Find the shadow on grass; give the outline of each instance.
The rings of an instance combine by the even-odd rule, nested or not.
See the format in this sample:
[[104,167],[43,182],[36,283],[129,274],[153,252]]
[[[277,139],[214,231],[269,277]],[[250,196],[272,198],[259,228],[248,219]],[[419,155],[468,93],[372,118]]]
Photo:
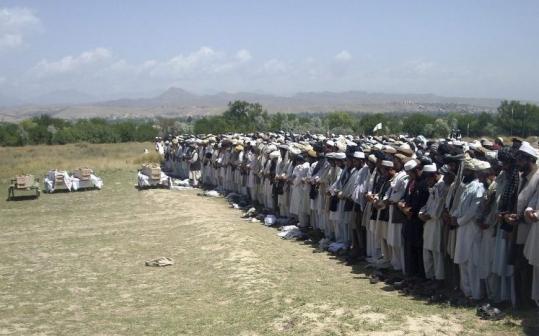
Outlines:
[[9,197],[5,200],[8,201],[14,201],[16,202],[21,201],[36,200],[40,197],[39,196],[33,195],[20,195],[22,196]]
[[[377,269],[367,262],[358,258],[352,258],[345,254],[333,253],[320,249],[318,245],[319,240],[323,238],[323,234],[307,229],[303,229],[306,237],[302,239],[288,239],[290,241],[312,249],[312,253],[325,253],[329,259],[350,267],[350,273],[355,274],[353,278],[364,282],[360,285],[365,285],[365,280],[369,280],[370,284],[378,284],[382,285],[379,289],[385,292],[393,292],[398,295],[407,297],[414,301],[422,302],[426,305],[435,306],[440,308],[457,307],[470,309],[477,308],[489,302],[487,301],[472,301],[466,298],[458,288],[453,288],[423,279],[406,277],[402,272],[389,269]],[[520,312],[515,312],[509,304],[500,308],[504,314],[500,322],[515,327],[521,327],[524,335],[539,335],[539,314],[537,309]],[[257,205],[250,205],[246,207],[242,207],[242,209],[254,206],[259,214],[265,215],[273,213]],[[276,225],[269,227],[277,230],[281,227]],[[203,189],[208,190],[213,188],[205,186]],[[520,321],[520,323],[514,323],[512,319]]]
[[[343,255],[320,250],[316,240],[309,239],[305,240],[296,240],[295,242],[312,249],[314,253],[325,253],[329,259],[350,267],[350,272],[354,274],[354,279],[362,281],[368,280],[373,284],[383,284],[379,289],[386,292],[393,292],[399,295],[407,297],[415,301],[422,302],[426,305],[436,306],[442,308],[452,307],[469,308],[476,308],[484,304],[488,303],[488,301],[470,301],[457,289],[452,289],[444,287],[437,288],[433,286],[434,282],[423,279],[411,278],[404,276],[401,272],[388,269],[378,269],[374,268],[365,261],[355,260]],[[501,319],[502,323],[519,327],[519,324],[512,322],[512,319],[519,321],[522,332],[526,335],[539,335],[539,309],[533,309],[522,311],[517,311],[513,310],[509,303],[504,306],[499,307],[506,318]],[[396,286],[408,282],[412,285],[403,288]],[[498,307],[495,303],[494,306]]]

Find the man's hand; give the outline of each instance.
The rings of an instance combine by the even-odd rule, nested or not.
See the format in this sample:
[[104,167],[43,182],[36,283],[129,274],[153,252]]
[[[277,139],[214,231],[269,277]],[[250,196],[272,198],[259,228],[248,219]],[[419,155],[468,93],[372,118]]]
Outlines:
[[527,219],[532,222],[538,221],[539,218],[538,217],[536,211],[532,210],[534,209],[528,209],[530,210],[526,210],[524,214],[526,219]]
[[517,214],[509,214],[509,213],[504,215],[504,219],[508,224],[512,225],[516,225],[520,219],[520,216]]
[[424,223],[425,222],[431,219],[431,216],[429,214],[421,212],[418,216],[420,220],[421,219]]
[[407,206],[403,207],[402,206],[401,210],[405,216],[409,219],[411,219],[412,218],[411,207],[405,207]]

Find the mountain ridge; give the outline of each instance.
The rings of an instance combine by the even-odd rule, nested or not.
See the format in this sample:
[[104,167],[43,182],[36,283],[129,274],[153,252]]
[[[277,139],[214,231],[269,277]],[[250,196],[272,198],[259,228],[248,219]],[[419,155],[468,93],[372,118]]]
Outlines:
[[325,91],[315,91],[299,92],[289,96],[282,96],[264,93],[242,92],[219,92],[212,94],[196,94],[182,88],[170,87],[166,90],[149,98],[124,98],[93,102],[92,96],[75,91],[64,91],[68,95],[73,92],[80,97],[91,100],[83,103],[75,103],[66,97],[63,104],[56,94],[52,104],[30,104],[14,106],[0,107],[0,120],[18,120],[44,113],[57,117],[71,119],[96,117],[109,118],[137,118],[195,116],[218,114],[226,110],[228,103],[235,100],[245,100],[259,103],[271,113],[280,112],[290,113],[311,112],[323,113],[337,110],[362,113],[385,112],[400,113],[423,112],[427,113],[462,112],[495,112],[502,99],[465,97],[446,97],[428,93],[420,94],[386,93],[350,90],[341,92]]

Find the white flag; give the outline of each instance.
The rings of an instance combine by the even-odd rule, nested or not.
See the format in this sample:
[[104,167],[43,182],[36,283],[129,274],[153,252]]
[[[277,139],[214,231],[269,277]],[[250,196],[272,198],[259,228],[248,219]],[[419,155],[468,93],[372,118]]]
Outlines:
[[380,130],[382,129],[382,123],[378,123],[373,129],[373,132],[377,132],[375,131]]

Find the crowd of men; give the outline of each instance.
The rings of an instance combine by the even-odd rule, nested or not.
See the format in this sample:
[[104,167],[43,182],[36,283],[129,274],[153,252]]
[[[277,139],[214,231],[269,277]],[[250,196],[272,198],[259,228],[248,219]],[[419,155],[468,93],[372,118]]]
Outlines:
[[505,302],[519,309],[535,307],[539,300],[539,173],[537,166],[538,151],[529,143],[515,137],[508,145],[500,138],[493,140],[483,139],[470,142],[453,139],[428,140],[421,136],[370,137],[279,133],[209,135],[194,137],[171,137],[168,141],[155,143],[165,158],[165,167],[174,175],[192,180],[192,186],[202,185],[228,192],[240,193],[277,215],[295,219],[299,227],[319,231],[325,239],[342,244],[351,261],[363,259],[373,264],[391,268],[413,279],[426,279],[440,287],[458,287],[469,300],[487,300],[497,303]]

